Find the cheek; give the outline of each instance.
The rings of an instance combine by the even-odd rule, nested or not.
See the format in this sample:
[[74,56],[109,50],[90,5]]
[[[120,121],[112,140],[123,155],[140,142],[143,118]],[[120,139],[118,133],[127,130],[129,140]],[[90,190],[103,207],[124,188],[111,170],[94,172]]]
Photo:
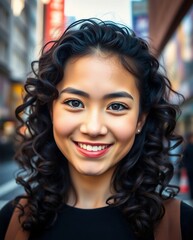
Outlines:
[[137,118],[125,118],[120,120],[120,119],[116,122],[113,123],[111,120],[111,124],[112,122],[111,127],[112,131],[114,134],[114,135],[119,141],[129,143],[129,141],[134,141],[136,132]]
[[59,136],[67,136],[74,130],[77,125],[77,121],[75,117],[74,119],[74,116],[67,114],[66,115],[60,111],[55,110],[53,113],[53,127],[54,135],[57,134]]
[[69,137],[73,134],[75,130],[77,125],[76,118],[72,117],[68,116],[70,115],[65,116],[62,114],[59,115],[55,112],[53,115],[53,133],[56,144],[65,157],[68,158],[69,151],[68,147],[69,141]]

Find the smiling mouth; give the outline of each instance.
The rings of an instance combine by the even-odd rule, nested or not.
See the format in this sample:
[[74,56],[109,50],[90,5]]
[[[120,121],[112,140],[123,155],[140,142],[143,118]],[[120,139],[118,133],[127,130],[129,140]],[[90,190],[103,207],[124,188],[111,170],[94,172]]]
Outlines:
[[99,152],[104,150],[110,147],[111,146],[113,145],[111,144],[91,144],[79,142],[75,142],[75,143],[80,149],[85,150],[91,152]]
[[106,155],[109,151],[112,145],[113,144],[99,144],[101,143],[95,144],[86,143],[80,142],[75,142],[75,144],[79,153],[88,159],[92,158],[93,159],[97,159]]

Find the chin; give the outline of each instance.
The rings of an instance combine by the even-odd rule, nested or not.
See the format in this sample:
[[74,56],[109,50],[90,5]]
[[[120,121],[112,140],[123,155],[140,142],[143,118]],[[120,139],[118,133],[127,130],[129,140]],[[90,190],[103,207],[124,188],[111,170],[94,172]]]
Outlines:
[[99,176],[103,174],[104,172],[105,171],[98,170],[98,171],[95,169],[88,169],[84,170],[86,169],[83,169],[79,170],[79,173],[86,176]]
[[82,175],[89,176],[99,176],[103,174],[101,172],[91,171],[85,171],[81,173]]

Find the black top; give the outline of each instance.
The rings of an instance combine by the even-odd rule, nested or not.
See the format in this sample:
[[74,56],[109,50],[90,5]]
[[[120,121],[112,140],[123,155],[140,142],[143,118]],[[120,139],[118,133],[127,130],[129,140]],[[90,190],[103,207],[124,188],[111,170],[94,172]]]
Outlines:
[[[58,218],[53,227],[48,229],[42,233],[31,233],[29,240],[51,240],[55,239],[60,240],[99,240],[137,240],[137,239],[132,232],[121,213],[117,208],[110,207],[106,207],[94,209],[81,209],[68,206],[64,205],[58,216]],[[181,204],[181,220],[182,240],[193,240],[193,208],[183,202]],[[0,240],[3,240],[11,217],[14,209],[10,201],[1,209],[0,214]],[[153,236],[147,239],[150,240],[154,240]]]

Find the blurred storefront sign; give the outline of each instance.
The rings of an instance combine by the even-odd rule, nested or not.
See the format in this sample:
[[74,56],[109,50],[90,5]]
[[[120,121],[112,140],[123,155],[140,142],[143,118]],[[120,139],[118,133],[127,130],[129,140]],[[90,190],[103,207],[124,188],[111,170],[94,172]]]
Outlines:
[[149,36],[149,26],[148,9],[148,2],[147,0],[143,0],[141,1],[131,1],[132,17],[132,23],[133,29],[136,34],[141,37],[146,38]]
[[64,30],[65,26],[64,9],[65,0],[50,0],[50,2],[49,3],[45,5],[45,9],[44,28],[44,43],[54,40],[60,36]]
[[13,82],[11,86],[11,94],[12,92],[11,97],[11,114],[14,118],[15,112],[16,107],[18,107],[22,102],[23,85],[23,83],[21,82]]

